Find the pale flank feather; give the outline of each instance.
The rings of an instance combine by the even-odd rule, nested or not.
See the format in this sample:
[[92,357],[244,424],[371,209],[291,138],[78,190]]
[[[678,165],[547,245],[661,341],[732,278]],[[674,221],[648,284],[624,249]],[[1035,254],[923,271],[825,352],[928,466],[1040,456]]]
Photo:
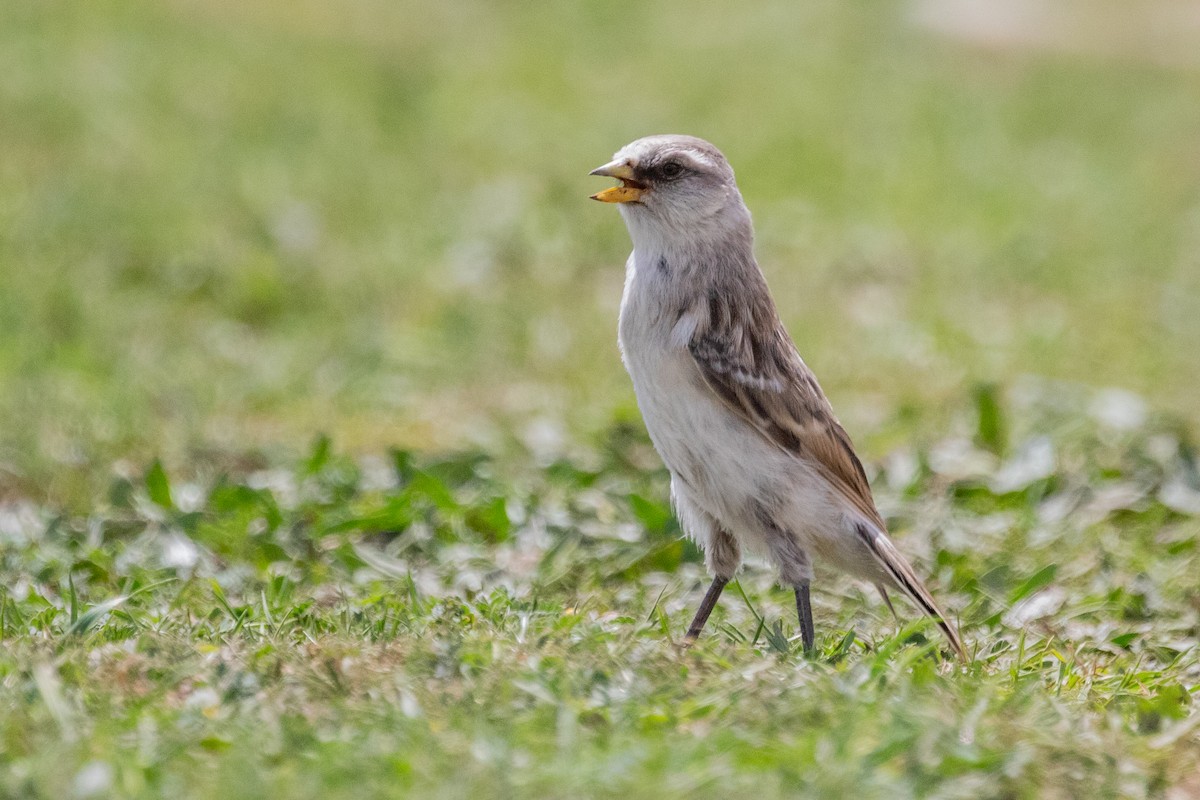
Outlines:
[[[708,387],[730,408],[775,446],[817,467],[835,489],[876,529],[859,524],[856,531],[892,581],[921,611],[936,620],[958,656],[966,661],[966,652],[956,628],[942,612],[911,567],[886,535],[886,525],[874,504],[867,476],[848,436],[836,418],[813,373],[803,361],[778,318],[765,284],[760,277],[741,287],[738,293],[711,291],[703,301],[707,308],[693,310],[699,321],[687,346]],[[730,297],[751,298],[746,305],[730,303]]]

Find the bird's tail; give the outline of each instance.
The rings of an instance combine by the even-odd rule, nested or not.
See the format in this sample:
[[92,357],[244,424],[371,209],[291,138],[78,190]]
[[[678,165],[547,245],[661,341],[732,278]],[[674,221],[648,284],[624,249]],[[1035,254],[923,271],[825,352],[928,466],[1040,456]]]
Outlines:
[[927,615],[935,620],[942,630],[959,659],[964,663],[968,661],[966,650],[955,626],[940,609],[930,593],[916,575],[907,561],[888,537],[859,524],[856,528],[858,533],[894,584],[905,596]]

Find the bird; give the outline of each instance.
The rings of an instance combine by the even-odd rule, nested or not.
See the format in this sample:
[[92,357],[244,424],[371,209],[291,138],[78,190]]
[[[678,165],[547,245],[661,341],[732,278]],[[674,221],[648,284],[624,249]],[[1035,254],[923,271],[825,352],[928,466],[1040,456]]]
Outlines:
[[896,589],[940,627],[955,655],[965,663],[967,653],[958,631],[890,538],[874,500],[864,467],[824,392],[784,326],[754,253],[752,220],[727,159],[713,144],[690,135],[653,135],[632,141],[590,174],[620,181],[590,198],[617,205],[632,242],[619,313],[618,342],[650,439],[669,471],[671,500],[683,531],[702,548],[711,582],[685,637],[691,644],[701,633],[725,586],[741,567],[744,553],[764,558],[778,570],[780,584],[794,590],[803,648],[810,656],[816,647],[810,590],[816,558],[876,586],[894,615],[887,589]]

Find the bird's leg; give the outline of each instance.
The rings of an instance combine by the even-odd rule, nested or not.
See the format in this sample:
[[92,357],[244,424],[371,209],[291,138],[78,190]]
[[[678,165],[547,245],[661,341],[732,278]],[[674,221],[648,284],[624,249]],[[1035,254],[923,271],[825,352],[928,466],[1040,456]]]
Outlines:
[[773,556],[780,569],[780,585],[794,588],[803,645],[806,654],[812,654],[815,642],[815,635],[809,589],[813,573],[810,560],[807,554],[799,545],[795,536],[786,529],[777,524],[770,509],[763,507],[757,515],[767,533],[767,541]]
[[729,579],[717,575],[712,582],[692,622],[686,635],[687,641],[693,641],[698,637],[708,619]]
[[804,580],[795,587],[795,594],[802,639],[803,647],[806,654],[810,654],[814,651],[815,635],[810,598],[809,581]]

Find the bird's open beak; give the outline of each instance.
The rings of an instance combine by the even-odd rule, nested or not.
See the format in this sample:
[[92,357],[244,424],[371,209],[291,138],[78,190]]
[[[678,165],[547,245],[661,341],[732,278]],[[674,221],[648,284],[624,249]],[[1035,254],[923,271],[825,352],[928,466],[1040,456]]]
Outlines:
[[645,186],[635,180],[633,170],[626,161],[613,161],[590,172],[590,175],[612,177],[621,180],[622,185],[609,188],[591,196],[592,199],[608,203],[623,203],[638,202],[645,190]]

